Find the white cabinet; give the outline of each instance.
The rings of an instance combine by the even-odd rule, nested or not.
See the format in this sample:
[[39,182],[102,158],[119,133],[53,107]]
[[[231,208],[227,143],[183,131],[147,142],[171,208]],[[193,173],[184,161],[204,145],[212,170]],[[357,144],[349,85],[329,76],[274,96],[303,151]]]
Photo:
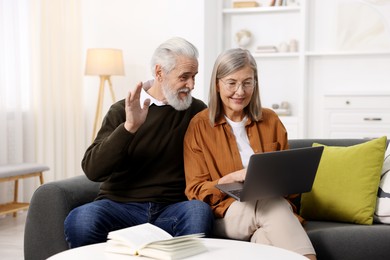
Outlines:
[[326,95],[324,98],[324,119],[323,123],[326,136],[332,138],[374,138],[384,136],[390,137],[390,92],[389,94],[379,95]]
[[[275,103],[286,101],[291,104],[292,114],[288,120],[284,119],[286,127],[292,129],[291,137],[296,138],[316,137],[323,138],[345,135],[346,131],[334,131],[323,123],[327,120],[343,120],[343,115],[350,119],[354,117],[348,113],[360,114],[365,118],[371,118],[371,114],[363,114],[365,109],[361,108],[342,114],[333,114],[333,110],[329,107],[327,93],[366,93],[361,96],[376,96],[372,93],[384,92],[389,93],[390,87],[390,2],[347,0],[315,0],[283,1],[295,3],[291,6],[264,6],[274,1],[259,1],[263,6],[250,8],[232,8],[233,0],[220,0],[220,22],[219,51],[239,46],[235,36],[241,30],[251,31],[252,37],[250,44],[244,47],[250,50],[258,62],[261,101],[265,107],[270,107]],[[375,132],[374,128],[367,128],[366,125],[384,125],[375,121],[364,124],[347,123],[343,126],[355,127],[354,136],[369,136],[383,134],[382,130]],[[267,46],[271,45],[285,49],[292,39],[298,42],[297,51],[289,52],[260,53],[256,52],[258,46]],[[377,111],[375,107],[372,112],[376,115]]]

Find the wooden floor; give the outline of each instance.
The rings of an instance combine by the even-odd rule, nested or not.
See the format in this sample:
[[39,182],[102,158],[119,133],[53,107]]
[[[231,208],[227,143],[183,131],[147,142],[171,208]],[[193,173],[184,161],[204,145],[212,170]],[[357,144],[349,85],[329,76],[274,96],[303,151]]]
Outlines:
[[24,227],[27,214],[27,211],[23,211],[18,213],[16,217],[13,217],[11,213],[5,216],[0,216],[0,256],[1,260],[24,260],[23,246],[24,232]]

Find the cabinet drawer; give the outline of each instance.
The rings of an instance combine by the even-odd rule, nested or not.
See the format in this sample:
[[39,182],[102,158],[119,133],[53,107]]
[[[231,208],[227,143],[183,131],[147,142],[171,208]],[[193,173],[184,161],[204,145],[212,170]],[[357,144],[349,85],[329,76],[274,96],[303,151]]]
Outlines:
[[333,96],[328,96],[324,98],[324,107],[328,109],[355,109],[359,108],[376,109],[390,109],[390,96]]
[[359,113],[353,112],[355,113],[342,113],[338,112],[336,113],[330,113],[330,124],[332,125],[357,124],[361,126],[366,126],[370,125],[375,126],[386,124],[390,126],[390,112],[374,112],[370,113],[366,112]]

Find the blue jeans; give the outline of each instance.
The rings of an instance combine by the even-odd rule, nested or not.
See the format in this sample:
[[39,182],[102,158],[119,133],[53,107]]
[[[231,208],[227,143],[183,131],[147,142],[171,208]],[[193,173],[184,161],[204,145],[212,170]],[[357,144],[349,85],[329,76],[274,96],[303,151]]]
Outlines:
[[165,230],[173,236],[178,236],[196,233],[205,233],[206,236],[211,236],[214,220],[213,214],[209,205],[203,202],[196,200],[185,201],[171,204],[144,202],[146,203],[121,203],[112,201],[108,199],[102,199],[83,205],[72,210],[64,221],[65,238],[70,248],[73,248],[85,245],[103,242],[107,241],[107,235],[111,231],[149,222]]

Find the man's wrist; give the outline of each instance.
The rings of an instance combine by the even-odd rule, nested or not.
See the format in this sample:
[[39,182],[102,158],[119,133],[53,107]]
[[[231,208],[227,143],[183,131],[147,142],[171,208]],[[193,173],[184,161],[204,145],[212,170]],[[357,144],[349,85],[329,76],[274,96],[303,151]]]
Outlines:
[[127,122],[124,123],[124,128],[129,132],[133,134],[139,129],[137,127],[136,129],[133,125],[132,127],[131,124]]

